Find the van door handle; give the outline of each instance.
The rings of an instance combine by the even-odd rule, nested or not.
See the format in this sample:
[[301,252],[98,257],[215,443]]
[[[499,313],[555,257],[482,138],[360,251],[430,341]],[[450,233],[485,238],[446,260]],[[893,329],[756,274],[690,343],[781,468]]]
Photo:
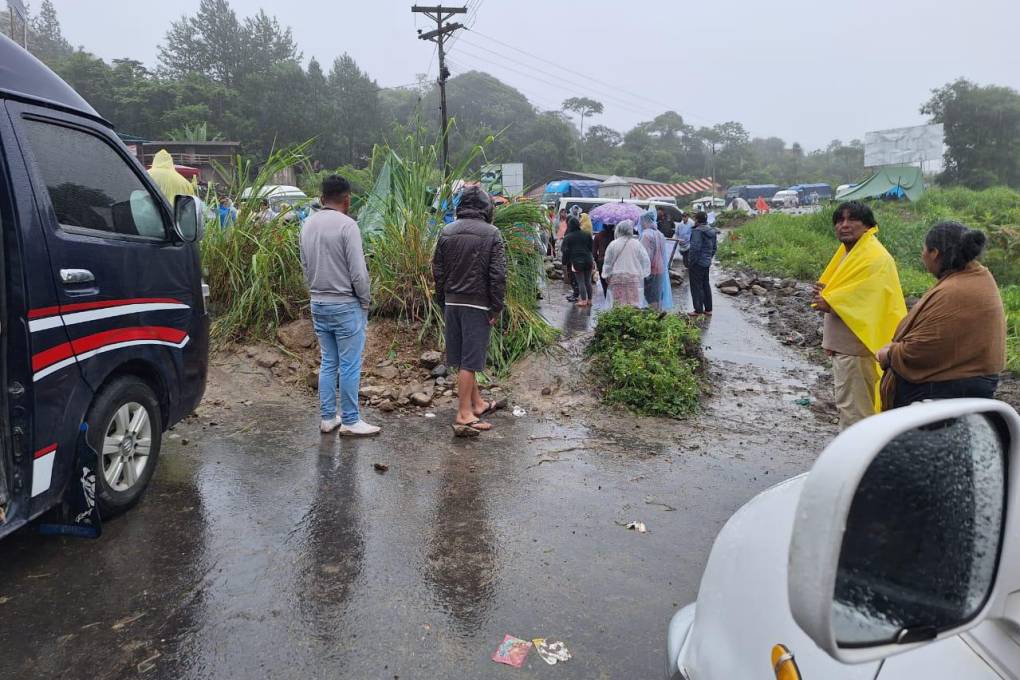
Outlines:
[[61,269],[59,273],[62,283],[66,285],[73,285],[87,283],[91,283],[95,281],[95,277],[91,271],[83,269]]

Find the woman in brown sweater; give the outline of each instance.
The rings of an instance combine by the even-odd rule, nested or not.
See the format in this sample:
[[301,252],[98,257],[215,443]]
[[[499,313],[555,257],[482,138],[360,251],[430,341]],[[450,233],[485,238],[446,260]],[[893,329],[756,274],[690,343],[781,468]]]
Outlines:
[[885,371],[881,385],[882,409],[887,410],[923,400],[968,397],[992,398],[998,383],[998,376],[1005,366],[1006,320],[997,284],[989,270],[975,261],[984,249],[986,238],[984,233],[955,222],[940,222],[927,233],[921,259],[938,281],[912,309],[899,325],[892,342],[877,353],[877,360]]

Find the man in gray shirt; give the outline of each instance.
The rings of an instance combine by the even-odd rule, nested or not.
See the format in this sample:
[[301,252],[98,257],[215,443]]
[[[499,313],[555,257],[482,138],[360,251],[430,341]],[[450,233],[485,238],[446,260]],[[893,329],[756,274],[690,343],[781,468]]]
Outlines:
[[[323,179],[321,193],[322,210],[309,218],[302,227],[300,238],[301,261],[310,293],[313,325],[320,344],[321,360],[319,388],[322,433],[329,433],[339,427],[341,435],[364,436],[377,434],[381,428],[361,421],[358,400],[368,312],[371,298],[370,281],[364,255],[360,230],[356,222],[348,216],[351,200],[351,187],[346,179],[337,174]],[[337,392],[339,372],[340,416],[337,415]]]

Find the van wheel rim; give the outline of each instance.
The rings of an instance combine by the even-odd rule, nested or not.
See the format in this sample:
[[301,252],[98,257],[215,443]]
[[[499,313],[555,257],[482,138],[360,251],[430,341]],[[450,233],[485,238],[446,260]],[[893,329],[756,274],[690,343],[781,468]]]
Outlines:
[[109,487],[116,491],[127,491],[137,483],[147,465],[152,443],[152,427],[148,412],[145,407],[136,402],[130,402],[123,405],[115,412],[106,429],[103,445],[102,458],[103,473]]

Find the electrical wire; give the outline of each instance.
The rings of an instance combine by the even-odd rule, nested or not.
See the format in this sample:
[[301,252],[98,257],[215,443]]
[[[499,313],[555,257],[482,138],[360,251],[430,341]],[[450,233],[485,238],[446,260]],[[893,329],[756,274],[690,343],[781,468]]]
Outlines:
[[[533,59],[554,66],[558,69],[569,72],[575,75],[611,88],[635,98],[641,99],[658,107],[664,107],[668,110],[673,110],[674,106],[651,99],[644,95],[626,91],[615,84],[600,80],[591,76],[569,68],[560,64],[528,52],[522,49],[476,30],[471,30],[474,34]],[[687,117],[707,123],[711,122],[707,118],[688,112]]]
[[[461,48],[461,53],[492,66],[519,74],[537,82],[541,82],[556,88],[563,92],[580,96],[588,96],[593,92],[582,85],[561,79],[556,81],[549,80],[536,76],[534,71],[548,75],[553,78],[558,78],[557,75],[508,59],[497,53],[493,53],[500,58],[532,70],[524,71],[504,64],[496,63],[489,57],[465,51]],[[620,97],[614,95],[602,94],[603,98],[612,101],[613,105],[641,116],[649,116],[653,118],[661,112],[641,108]]]
[[[544,112],[548,111],[559,112],[561,107],[555,105],[551,105],[542,97],[535,97],[532,93],[526,92],[518,88],[514,87],[517,91],[521,93],[530,104],[540,112]],[[477,69],[462,64],[455,60],[446,59],[448,64],[454,66],[455,70],[460,72],[459,75],[465,74],[471,71],[477,71]],[[454,85],[459,88],[463,88],[471,91],[478,95],[483,95],[488,94],[476,88],[467,86],[467,83],[459,82]]]
[[570,78],[564,78],[560,73],[552,73],[538,67],[523,63],[505,55],[482,46],[465,41],[470,47],[483,50],[501,59],[530,70],[555,78],[558,82],[570,85],[580,89],[585,95],[596,94],[609,101],[614,101],[620,106],[628,109],[632,112],[644,115],[657,116],[662,112],[657,109],[643,108],[639,100],[636,105],[632,98],[621,96],[618,91],[611,92],[600,88],[594,88],[587,82],[580,83]]

